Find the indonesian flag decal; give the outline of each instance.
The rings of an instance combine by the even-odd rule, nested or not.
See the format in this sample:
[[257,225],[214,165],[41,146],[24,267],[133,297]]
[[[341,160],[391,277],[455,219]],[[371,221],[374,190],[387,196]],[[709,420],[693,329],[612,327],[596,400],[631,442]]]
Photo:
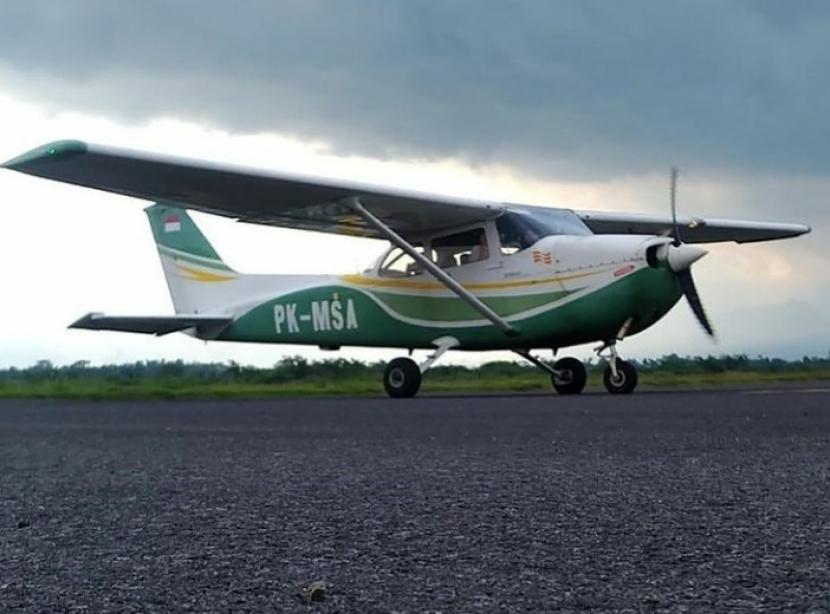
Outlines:
[[549,252],[545,252],[534,250],[532,253],[532,262],[539,264],[552,264],[552,254]]
[[166,233],[173,232],[177,232],[181,230],[181,224],[180,220],[178,216],[174,214],[170,214],[164,218],[164,230]]

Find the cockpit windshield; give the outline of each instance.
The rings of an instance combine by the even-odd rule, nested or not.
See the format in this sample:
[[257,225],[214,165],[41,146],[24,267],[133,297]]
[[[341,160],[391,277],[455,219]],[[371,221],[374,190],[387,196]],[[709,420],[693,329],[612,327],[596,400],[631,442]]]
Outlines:
[[508,255],[522,250],[531,246],[544,237],[555,235],[569,235],[584,236],[592,234],[590,230],[575,213],[567,210],[560,210],[535,208],[531,211],[522,209],[515,209],[507,211],[496,219],[496,225],[501,245],[501,253]]

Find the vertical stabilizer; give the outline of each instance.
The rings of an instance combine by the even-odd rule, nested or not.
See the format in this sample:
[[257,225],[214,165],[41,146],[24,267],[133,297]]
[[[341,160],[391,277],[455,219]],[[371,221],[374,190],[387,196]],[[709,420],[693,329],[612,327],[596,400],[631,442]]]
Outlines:
[[238,278],[238,274],[224,263],[218,254],[184,209],[162,203],[157,203],[145,209],[149,219],[173,303],[177,313],[203,313],[216,307],[218,297],[222,295],[222,287]]

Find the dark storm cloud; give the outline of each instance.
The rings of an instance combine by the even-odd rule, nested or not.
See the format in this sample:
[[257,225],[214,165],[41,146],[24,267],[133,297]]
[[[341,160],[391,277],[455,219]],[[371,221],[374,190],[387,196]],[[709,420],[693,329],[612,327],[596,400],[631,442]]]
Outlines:
[[561,178],[637,173],[677,163],[701,170],[826,175],[830,153],[827,111],[830,106],[830,2],[627,1],[523,2],[328,1],[207,3],[201,2],[5,1],[0,16],[0,75],[19,94],[56,109],[90,110],[137,121],[161,115],[204,121],[236,132],[272,131],[328,141],[339,151],[383,157],[460,157],[473,162],[502,162]]

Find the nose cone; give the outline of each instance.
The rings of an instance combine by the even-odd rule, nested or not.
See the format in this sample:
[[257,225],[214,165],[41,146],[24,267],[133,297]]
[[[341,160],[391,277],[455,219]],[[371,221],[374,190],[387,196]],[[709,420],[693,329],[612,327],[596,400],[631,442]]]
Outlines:
[[707,254],[707,250],[694,245],[682,244],[678,246],[672,245],[668,245],[667,263],[672,271],[677,272],[687,270],[695,262]]

